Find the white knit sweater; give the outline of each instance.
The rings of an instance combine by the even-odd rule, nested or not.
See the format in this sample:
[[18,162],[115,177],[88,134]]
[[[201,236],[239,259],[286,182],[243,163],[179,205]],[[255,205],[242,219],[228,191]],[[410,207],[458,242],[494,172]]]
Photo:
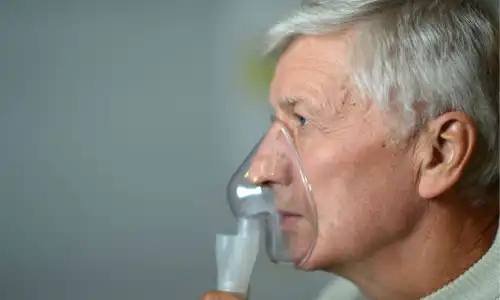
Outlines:
[[[498,230],[494,243],[487,253],[475,264],[467,271],[451,283],[432,294],[422,299],[423,300],[500,300],[500,230]],[[348,281],[340,278],[335,278],[321,293],[317,300],[360,300],[365,299],[354,285]]]

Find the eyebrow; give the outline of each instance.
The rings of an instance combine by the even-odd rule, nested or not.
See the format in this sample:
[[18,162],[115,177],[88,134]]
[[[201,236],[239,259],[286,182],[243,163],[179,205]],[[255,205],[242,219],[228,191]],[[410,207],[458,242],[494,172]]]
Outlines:
[[[287,97],[280,99],[278,102],[278,106],[283,110],[288,111],[293,109],[297,105],[306,103],[306,99],[299,97]],[[319,116],[321,113],[321,109],[316,108],[312,107],[309,105],[305,105],[307,110],[314,116]],[[323,108],[323,105],[320,107]]]

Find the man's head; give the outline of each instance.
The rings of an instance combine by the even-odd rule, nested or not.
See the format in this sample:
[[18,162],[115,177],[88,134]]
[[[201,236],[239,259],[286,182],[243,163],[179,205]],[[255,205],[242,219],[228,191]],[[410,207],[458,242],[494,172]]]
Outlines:
[[[379,250],[402,241],[415,231],[434,206],[448,205],[449,201],[461,201],[460,205],[473,207],[487,201],[493,191],[498,192],[498,39],[495,23],[470,1],[444,0],[392,1],[328,0],[307,2],[297,14],[270,30],[271,51],[280,54],[270,92],[270,101],[279,119],[289,126],[305,172],[313,192],[317,210],[318,230],[317,244],[305,268],[315,269],[367,259]],[[283,184],[274,171],[270,174],[256,174],[261,168],[253,168],[253,176],[278,189],[294,189]],[[309,228],[306,224],[314,221],[306,214],[297,225],[297,240],[301,240],[301,228]],[[275,169],[281,167],[267,157],[257,155],[254,165],[272,164]]]

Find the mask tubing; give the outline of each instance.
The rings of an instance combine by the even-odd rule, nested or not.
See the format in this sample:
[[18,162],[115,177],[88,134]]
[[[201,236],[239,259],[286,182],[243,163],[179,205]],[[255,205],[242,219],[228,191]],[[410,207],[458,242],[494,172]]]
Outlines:
[[217,290],[229,292],[239,296],[247,297],[248,288],[253,267],[255,263],[259,248],[260,230],[260,220],[251,218],[243,218],[238,220],[238,235],[216,235],[216,256],[218,276],[217,281]]

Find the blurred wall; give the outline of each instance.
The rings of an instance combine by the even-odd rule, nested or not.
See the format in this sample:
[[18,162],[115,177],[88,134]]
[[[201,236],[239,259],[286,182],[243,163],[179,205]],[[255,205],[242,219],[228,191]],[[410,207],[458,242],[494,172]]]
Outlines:
[[[224,200],[225,185],[230,175],[268,124],[266,107],[256,101],[261,96],[246,94],[238,80],[240,46],[296,4],[289,1],[199,0],[144,1],[4,0],[0,4],[0,299],[197,299],[205,291],[214,288],[216,283],[214,244],[216,233],[233,231],[234,222]],[[326,281],[320,274],[303,274],[285,267],[274,266],[261,256],[255,269],[253,290],[254,299],[310,299]]]

